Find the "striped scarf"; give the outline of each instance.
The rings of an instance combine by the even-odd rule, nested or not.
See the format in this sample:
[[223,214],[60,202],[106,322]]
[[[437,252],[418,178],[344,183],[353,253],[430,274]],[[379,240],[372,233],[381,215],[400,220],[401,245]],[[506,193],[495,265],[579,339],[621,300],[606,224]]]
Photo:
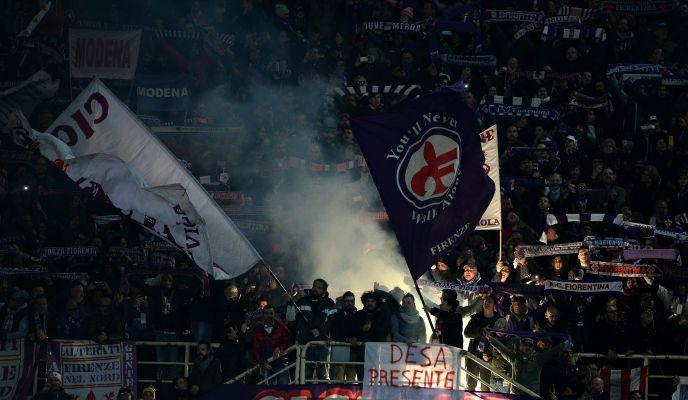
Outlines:
[[580,28],[567,28],[547,25],[543,28],[542,35],[542,41],[547,40],[547,38],[552,38],[576,40],[583,39],[594,39],[597,41],[606,41],[606,33],[604,28],[590,28],[586,27]]

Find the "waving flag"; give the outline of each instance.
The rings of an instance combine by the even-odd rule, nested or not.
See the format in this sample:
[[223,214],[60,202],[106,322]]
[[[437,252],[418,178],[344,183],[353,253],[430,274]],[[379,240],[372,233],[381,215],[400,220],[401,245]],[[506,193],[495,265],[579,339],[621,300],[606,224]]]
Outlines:
[[472,109],[466,104],[463,93],[448,88],[411,100],[383,114],[352,118],[351,124],[386,209],[412,276],[416,280],[434,263],[471,233],[490,203],[496,187],[483,168],[485,160],[481,147],[481,140]]
[[57,119],[48,130],[49,134],[58,138],[68,145],[76,157],[101,153],[117,157],[136,173],[150,186],[162,186],[180,184],[185,190],[192,205],[206,224],[207,236],[207,245],[210,249],[211,265],[198,265],[218,279],[224,279],[244,273],[259,261],[260,257],[255,249],[218,205],[212,199],[199,183],[180,163],[177,159],[120,100],[96,78]]
[[23,82],[17,86],[0,92],[0,133],[9,136],[18,146],[29,147],[35,139],[32,134],[27,118],[38,104],[43,101],[54,96],[59,87],[59,81],[53,79],[45,71],[40,70]]
[[77,185],[91,196],[118,208],[139,224],[183,250],[195,263],[208,270],[212,269],[205,223],[190,203],[184,188],[180,184],[147,188],[141,178],[131,171],[121,159],[107,154],[94,154],[66,160],[64,171]]
[[481,132],[480,135],[482,149],[485,157],[485,163],[483,167],[490,179],[494,182],[496,189],[489,205],[481,218],[476,230],[501,230],[501,195],[500,188],[499,163],[497,129],[497,124]]

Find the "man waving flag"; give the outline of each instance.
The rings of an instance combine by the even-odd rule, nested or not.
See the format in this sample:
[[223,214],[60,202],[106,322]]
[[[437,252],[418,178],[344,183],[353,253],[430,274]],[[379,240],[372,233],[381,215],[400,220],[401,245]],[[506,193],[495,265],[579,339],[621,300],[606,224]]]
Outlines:
[[445,88],[404,103],[382,114],[353,118],[350,122],[386,209],[413,278],[417,279],[443,255],[453,248],[474,229],[493,196],[496,186],[483,169],[484,159],[479,132],[472,110],[467,104],[463,93],[452,88]]

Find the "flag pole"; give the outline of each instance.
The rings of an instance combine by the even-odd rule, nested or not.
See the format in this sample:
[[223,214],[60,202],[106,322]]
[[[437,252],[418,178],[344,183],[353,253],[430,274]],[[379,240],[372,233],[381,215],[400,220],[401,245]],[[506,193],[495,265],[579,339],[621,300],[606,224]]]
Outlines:
[[426,304],[420,289],[415,279],[412,278],[416,290],[418,294],[425,313],[432,331],[436,336],[437,332],[431,318],[431,316],[428,311],[425,310]]
[[[287,298],[290,303],[296,310],[301,316],[307,324],[311,329],[316,329],[312,323],[306,316],[294,300],[291,294],[286,288],[275,274],[267,262],[261,258],[262,263],[267,269],[272,278],[276,281],[279,286],[284,293],[287,294]],[[330,333],[324,332],[318,332],[323,335],[327,341],[331,341]]]

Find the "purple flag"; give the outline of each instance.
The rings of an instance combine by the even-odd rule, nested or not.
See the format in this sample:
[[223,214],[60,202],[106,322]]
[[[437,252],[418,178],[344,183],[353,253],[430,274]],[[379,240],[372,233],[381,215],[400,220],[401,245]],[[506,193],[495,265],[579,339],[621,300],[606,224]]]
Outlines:
[[351,124],[398,239],[401,249],[414,279],[418,278],[434,263],[471,233],[489,204],[495,189],[494,184],[483,169],[484,160],[479,133],[472,109],[465,103],[464,94],[447,88],[404,103],[386,112],[377,115],[353,118]]

